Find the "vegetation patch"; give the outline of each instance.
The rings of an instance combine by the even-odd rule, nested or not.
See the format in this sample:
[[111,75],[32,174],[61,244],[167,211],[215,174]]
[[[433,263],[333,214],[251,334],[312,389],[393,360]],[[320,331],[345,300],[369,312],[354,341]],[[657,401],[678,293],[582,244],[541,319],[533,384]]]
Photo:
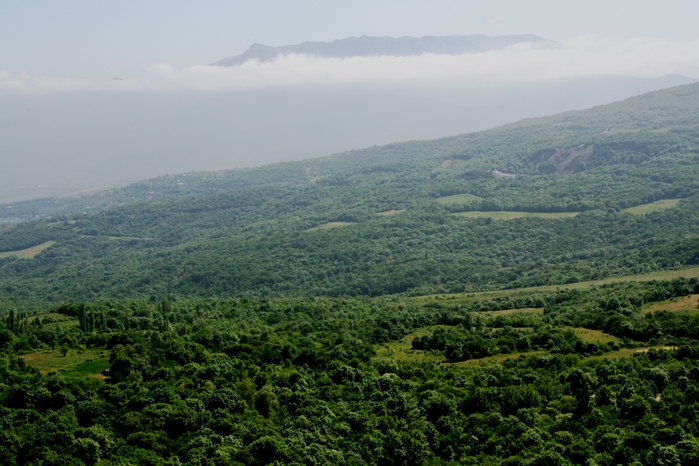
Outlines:
[[460,194],[448,196],[443,197],[436,199],[436,202],[443,205],[464,205],[474,203],[472,202],[483,200],[483,198],[475,195],[466,193],[467,194]]
[[468,212],[461,212],[452,214],[455,216],[467,218],[488,218],[496,220],[509,220],[527,217],[541,218],[546,219],[560,219],[578,216],[579,212],[556,212],[552,213],[534,212],[502,211],[494,211],[490,212],[480,211],[470,211]]
[[354,222],[330,222],[317,226],[309,229],[305,231],[308,231],[327,230],[337,228],[349,226],[354,224]]
[[31,259],[43,251],[55,244],[55,241],[47,241],[43,243],[26,249],[21,250],[13,251],[0,252],[0,258],[15,257],[19,259]]
[[623,209],[623,212],[629,213],[635,215],[642,215],[653,212],[661,211],[673,208],[679,203],[681,199],[664,199],[652,203],[639,205],[629,208]]

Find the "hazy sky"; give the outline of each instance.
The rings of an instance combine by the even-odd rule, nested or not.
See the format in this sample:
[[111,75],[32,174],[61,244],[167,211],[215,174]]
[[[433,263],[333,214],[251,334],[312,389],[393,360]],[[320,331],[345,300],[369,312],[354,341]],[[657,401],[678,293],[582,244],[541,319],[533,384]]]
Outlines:
[[[275,1],[83,0],[0,1],[0,166],[0,201],[66,192],[74,188],[187,171],[246,166],[312,157],[409,139],[426,139],[485,129],[520,119],[600,105],[641,93],[691,81],[670,73],[699,78],[699,2],[631,0],[429,0]],[[263,63],[251,62],[228,68],[205,65],[245,51],[252,42],[275,46],[312,41],[330,41],[360,35],[382,36],[469,35],[535,34],[558,43],[552,48],[525,42],[503,49],[458,56],[439,56],[323,58],[294,55]]]
[[583,35],[592,35],[608,41],[623,41],[640,37],[650,37],[676,42],[687,42],[699,39],[696,22],[699,17],[699,3],[695,0],[565,0],[441,0],[422,1],[400,0],[353,0],[349,1],[273,0],[237,1],[124,0],[116,1],[71,0],[0,1],[0,70],[15,76],[25,73],[30,76],[53,78],[86,78],[92,80],[140,77],[154,64],[164,63],[178,69],[209,63],[225,57],[241,53],[253,42],[276,46],[312,40],[325,41],[359,35],[415,36],[482,33],[489,35],[532,33],[557,41],[564,41]]

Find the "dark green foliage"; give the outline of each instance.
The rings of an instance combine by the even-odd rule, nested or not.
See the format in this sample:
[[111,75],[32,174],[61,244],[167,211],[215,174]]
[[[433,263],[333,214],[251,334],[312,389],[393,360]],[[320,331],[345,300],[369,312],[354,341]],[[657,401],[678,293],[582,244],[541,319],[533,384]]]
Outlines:
[[[655,336],[657,344],[680,343],[678,351],[648,351],[627,359],[594,359],[587,356],[607,353],[619,347],[584,342],[566,327],[573,325],[591,328],[622,317],[637,324],[657,320],[672,322],[662,313],[643,319],[638,309],[642,304],[695,291],[696,279],[665,282],[624,283],[579,290],[466,300],[460,304],[420,299],[258,299],[89,303],[66,303],[54,309],[75,317],[104,314],[113,323],[104,335],[99,328],[53,327],[53,338],[46,338],[46,330],[29,326],[28,335],[40,349],[50,341],[72,341],[73,347],[100,342],[111,350],[109,380],[69,378],[56,374],[40,376],[15,355],[13,335],[8,331],[0,373],[0,454],[5,464],[49,463],[62,464],[374,464],[592,464],[693,464],[699,456],[697,421],[699,414],[699,344],[683,335],[699,321],[699,315],[684,315],[684,326],[662,324],[662,337]],[[454,348],[476,348],[470,357],[515,352],[525,355],[505,362],[476,366],[453,367],[429,361],[412,363],[377,355],[377,347],[434,324],[441,326],[413,340],[413,345],[457,361]],[[488,317],[478,312],[507,305],[527,306],[534,301],[546,306],[544,315],[530,313]],[[512,328],[511,324],[525,318],[531,329]],[[154,315],[169,323],[167,329]]]

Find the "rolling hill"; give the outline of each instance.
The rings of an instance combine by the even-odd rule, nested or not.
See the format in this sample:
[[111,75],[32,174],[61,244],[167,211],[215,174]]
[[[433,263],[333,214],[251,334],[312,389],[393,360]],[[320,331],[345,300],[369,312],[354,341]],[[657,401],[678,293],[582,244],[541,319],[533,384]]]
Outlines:
[[[699,85],[688,85],[642,95],[615,104],[524,121],[491,130],[435,140],[398,143],[309,160],[234,171],[190,173],[144,181],[122,189],[66,201],[35,201],[46,218],[0,231],[0,299],[9,302],[131,298],[328,295],[332,296],[442,293],[560,284],[672,268],[699,262],[699,195],[699,143],[696,123],[699,112]],[[18,252],[50,242],[51,246],[29,259],[18,259]]]

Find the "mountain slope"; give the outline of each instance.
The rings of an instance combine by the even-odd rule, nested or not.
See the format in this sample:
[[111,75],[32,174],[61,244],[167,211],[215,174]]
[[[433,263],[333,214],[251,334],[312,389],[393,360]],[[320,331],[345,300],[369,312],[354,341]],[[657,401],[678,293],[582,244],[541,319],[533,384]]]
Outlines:
[[[431,141],[403,143],[301,162],[274,165],[246,171],[194,174],[189,178],[170,177],[153,182],[169,189],[185,189],[189,195],[121,206],[101,213],[26,223],[0,232],[0,275],[2,300],[114,299],[124,297],[278,295],[368,295],[467,291],[572,282],[699,263],[699,134],[696,123],[699,110],[699,85],[690,85],[649,94],[608,106],[526,121],[493,130]],[[32,259],[18,259],[8,254],[51,241],[56,243]]]
[[212,64],[214,66],[236,66],[250,60],[257,60],[261,62],[270,61],[280,56],[296,54],[327,58],[341,58],[377,56],[413,56],[425,54],[458,55],[496,50],[520,43],[530,42],[551,47],[554,43],[538,36],[529,34],[489,37],[484,35],[450,36],[399,37],[351,37],[330,42],[316,42],[310,41],[299,44],[274,47],[258,44],[251,45],[245,53],[223,59]]

